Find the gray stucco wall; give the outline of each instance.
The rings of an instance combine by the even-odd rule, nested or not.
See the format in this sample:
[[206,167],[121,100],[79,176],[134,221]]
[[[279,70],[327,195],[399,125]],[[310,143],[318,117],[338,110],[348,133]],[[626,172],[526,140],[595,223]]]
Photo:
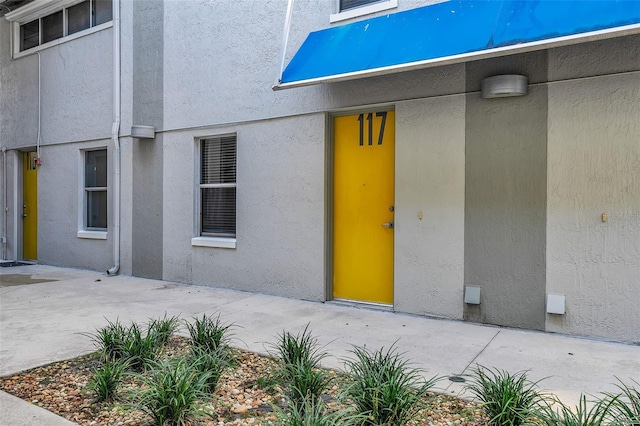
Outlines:
[[[164,134],[164,143],[164,279],[314,300],[324,300],[324,209],[325,186],[324,180],[325,114],[312,115],[233,126]],[[194,235],[195,157],[195,138],[236,132],[237,138],[237,249],[191,247],[191,239]]]
[[465,286],[481,286],[481,305],[466,305],[465,319],[494,324],[544,330],[546,197],[547,89],[543,86],[530,88],[530,92],[526,97],[485,100],[478,93],[467,95],[466,122],[466,193],[465,216]]
[[457,95],[423,100],[402,102],[396,105],[396,166],[395,252],[395,306],[398,311],[461,319],[463,312],[464,252],[465,124],[465,95]]
[[[566,294],[566,316],[547,315],[547,330],[573,334],[596,336],[639,342],[640,338],[640,230],[640,73],[551,84],[549,88],[549,155],[547,253],[547,288],[550,293]],[[602,213],[607,213],[607,222],[602,221]]]
[[[42,157],[47,159],[38,170],[38,260],[44,264],[92,269],[106,271],[112,264],[112,245],[113,235],[111,227],[106,240],[83,239],[77,237],[78,225],[78,209],[82,209],[82,201],[78,198],[79,170],[84,170],[80,150],[89,148],[108,147],[109,139],[79,144],[59,144],[42,148]],[[112,151],[108,148],[108,186],[112,187]],[[112,206],[112,192],[108,191],[108,206]],[[108,212],[108,223],[112,224],[111,208]]]
[[[160,133],[154,140],[132,139],[132,219],[131,234],[123,234],[131,237],[132,253],[132,273],[137,276],[162,279],[163,216],[163,137]],[[132,79],[132,124],[152,126],[159,130],[163,128],[164,105],[163,101],[164,28],[164,2],[154,1],[135,1],[133,5],[133,28],[132,47],[135,54],[132,58],[133,73],[128,77]],[[128,133],[131,129],[123,128],[123,133]]]

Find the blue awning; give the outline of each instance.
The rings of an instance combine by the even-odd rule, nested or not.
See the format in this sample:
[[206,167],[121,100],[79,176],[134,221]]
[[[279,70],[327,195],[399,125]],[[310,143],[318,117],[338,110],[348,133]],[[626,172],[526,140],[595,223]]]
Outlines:
[[640,0],[592,0],[564,1],[550,0],[508,1],[481,0],[455,1],[454,0],[334,27],[310,33],[284,71],[279,83],[274,89],[293,87],[385,74],[507,54],[542,49],[567,44],[640,32]]

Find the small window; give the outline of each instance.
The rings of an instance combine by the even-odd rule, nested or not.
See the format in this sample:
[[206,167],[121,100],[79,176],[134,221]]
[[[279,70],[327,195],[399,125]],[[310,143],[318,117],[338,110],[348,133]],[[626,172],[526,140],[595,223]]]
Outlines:
[[16,37],[20,37],[16,46],[22,52],[52,41],[66,37],[113,20],[113,0],[86,0],[63,8],[53,13],[35,20],[22,24],[15,22]]
[[63,18],[62,11],[57,12],[42,18],[41,22],[42,28],[42,44],[46,43],[62,37],[63,35]]
[[85,228],[88,230],[107,230],[107,149],[102,150],[88,151],[85,152],[85,168],[84,181],[85,203],[86,216],[85,217]]
[[375,3],[378,3],[385,0],[340,0],[340,12],[364,6]]
[[236,135],[219,137],[200,140],[200,157],[201,164],[199,190],[200,204],[200,235],[203,236],[235,238],[236,234],[236,147],[237,143]]
[[112,0],[93,0],[93,20],[92,25],[94,26],[99,25],[112,20]]
[[81,3],[75,5],[67,9],[67,15],[68,35],[70,35],[88,28],[90,27],[91,17],[90,3],[88,0]]
[[35,20],[20,26],[20,49],[21,51],[35,47],[39,45],[39,20]]

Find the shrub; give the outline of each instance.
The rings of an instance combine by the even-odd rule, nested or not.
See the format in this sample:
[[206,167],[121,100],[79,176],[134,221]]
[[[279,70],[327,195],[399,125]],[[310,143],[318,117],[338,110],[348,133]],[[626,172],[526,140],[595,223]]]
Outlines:
[[[613,425],[627,425],[640,426],[640,389],[619,380],[619,384],[616,385],[621,392],[616,395],[610,393],[606,393],[607,398],[606,400],[610,406],[609,416]],[[640,385],[637,381],[633,381],[633,384]]]
[[122,358],[122,344],[127,329],[116,319],[115,323],[107,320],[108,325],[99,329],[93,334],[87,334],[92,340],[106,362],[117,360]]
[[121,360],[107,360],[101,367],[97,369],[89,383],[89,388],[94,394],[94,400],[97,402],[112,401],[116,397],[121,378],[128,366],[126,362]]
[[215,318],[203,314],[202,319],[195,317],[193,325],[186,321],[186,326],[190,335],[191,343],[193,347],[197,347],[208,351],[215,352],[219,349],[223,349],[225,352],[228,351],[228,345],[230,337],[230,330],[234,325],[222,323],[219,315]]
[[140,371],[156,359],[158,348],[158,340],[153,333],[148,333],[144,334],[140,328],[136,323],[132,323],[130,327],[126,329],[120,348],[122,359],[126,360],[131,368],[136,371]]
[[545,400],[543,394],[536,389],[538,382],[532,382],[528,380],[524,372],[513,374],[503,370],[485,368],[479,365],[475,372],[475,379],[465,387],[481,401],[483,410],[490,420],[490,424],[498,426],[516,426],[524,424],[531,416],[534,409]]
[[350,410],[344,410],[333,412],[327,410],[326,406],[319,401],[313,402],[302,397],[295,399],[304,401],[304,407],[300,409],[292,404],[291,399],[287,411],[277,406],[273,406],[277,417],[277,425],[282,426],[349,426],[357,424],[357,422],[362,420],[361,416],[355,415]]
[[195,347],[192,351],[191,360],[191,364],[196,372],[201,375],[206,375],[207,379],[203,390],[209,393],[213,393],[225,368],[229,366],[226,355],[222,352],[222,348],[214,351],[203,349],[199,347]]
[[167,343],[168,339],[178,330],[179,326],[179,319],[176,315],[169,318],[167,318],[166,312],[162,319],[152,319],[149,323],[147,329],[149,334],[153,335],[156,340],[158,345],[162,346]]
[[208,378],[208,373],[200,373],[193,366],[184,359],[179,358],[174,360],[151,364],[151,368],[146,375],[136,375],[144,385],[133,394],[134,406],[152,417],[156,425],[160,426],[169,425],[187,425],[190,421],[207,413],[198,405],[198,401],[207,398],[206,390]]
[[367,425],[403,425],[415,417],[417,413],[422,407],[423,398],[428,391],[439,379],[435,377],[425,381],[420,370],[409,367],[409,363],[401,358],[393,346],[387,350],[381,349],[373,352],[361,347],[355,347],[352,351],[356,358],[346,360],[345,363],[351,375],[343,394],[344,398],[354,404],[357,412],[366,417],[361,423]]
[[536,417],[542,421],[544,425],[551,426],[601,426],[607,424],[606,419],[609,413],[609,408],[611,405],[611,401],[599,400],[592,403],[590,408],[585,395],[581,395],[579,403],[574,409],[557,400],[552,404],[543,405],[541,409],[536,413]]
[[327,356],[320,349],[317,339],[312,336],[308,324],[302,332],[295,335],[286,331],[279,335],[278,343],[273,346],[275,354],[279,359],[279,367],[276,373],[282,386],[285,388],[290,405],[302,413],[309,404],[314,405],[318,400],[331,381],[331,377],[326,370],[318,368],[322,359]]

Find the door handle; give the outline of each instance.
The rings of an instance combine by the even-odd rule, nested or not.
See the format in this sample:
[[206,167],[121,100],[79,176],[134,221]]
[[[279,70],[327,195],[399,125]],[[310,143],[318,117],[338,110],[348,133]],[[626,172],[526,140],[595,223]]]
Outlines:
[[392,228],[394,227],[394,223],[391,221],[392,222],[383,223],[382,225],[383,227]]

